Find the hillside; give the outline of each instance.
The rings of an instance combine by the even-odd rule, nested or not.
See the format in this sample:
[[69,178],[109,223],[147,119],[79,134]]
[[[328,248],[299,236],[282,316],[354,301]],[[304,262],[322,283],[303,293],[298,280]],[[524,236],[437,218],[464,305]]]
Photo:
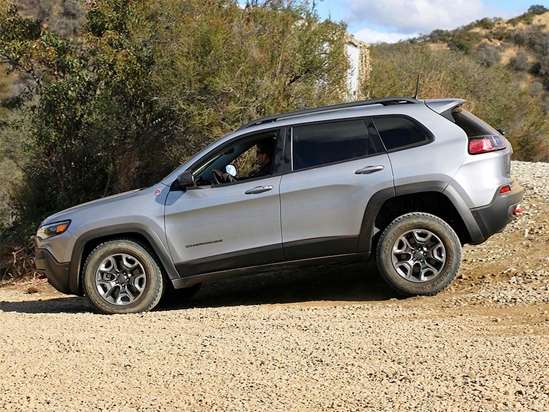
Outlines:
[[488,67],[502,66],[522,76],[524,84],[534,92],[541,93],[546,106],[549,105],[547,98],[549,87],[549,11],[542,6],[531,6],[536,13],[527,13],[509,20],[485,18],[452,31],[435,30],[429,35],[413,39],[412,42],[429,42],[434,46],[438,45],[451,50],[457,50],[473,57]]
[[501,58],[500,63],[505,66],[510,64],[521,50],[527,53],[527,62],[532,65],[544,57],[542,53],[535,49],[535,37],[545,36],[549,27],[549,11],[542,14],[533,16],[531,20],[512,19],[507,21],[503,20],[496,21],[493,28],[487,28],[480,26],[472,29],[471,32],[478,33],[483,39],[480,44],[476,44],[477,48],[484,44],[490,45],[496,47],[500,53]]

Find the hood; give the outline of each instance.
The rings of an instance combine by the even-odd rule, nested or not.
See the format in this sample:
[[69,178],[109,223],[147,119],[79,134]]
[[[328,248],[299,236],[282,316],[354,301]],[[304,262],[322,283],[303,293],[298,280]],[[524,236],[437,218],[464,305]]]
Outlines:
[[147,197],[163,203],[164,196],[159,196],[157,190],[165,194],[169,188],[158,184],[152,187],[144,189],[138,189],[114,195],[84,203],[56,213],[46,218],[42,223],[42,225],[64,220],[72,220],[77,217],[81,219],[104,217],[111,215],[119,215],[129,213],[143,202],[143,198]]

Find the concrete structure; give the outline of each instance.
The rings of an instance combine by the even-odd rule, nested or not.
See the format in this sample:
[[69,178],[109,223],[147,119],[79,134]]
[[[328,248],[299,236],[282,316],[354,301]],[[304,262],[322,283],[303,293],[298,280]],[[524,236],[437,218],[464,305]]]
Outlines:
[[369,52],[369,45],[356,39],[349,35],[346,47],[349,60],[349,67],[347,73],[347,100],[352,101],[368,99],[369,97],[364,91],[370,80],[371,66]]

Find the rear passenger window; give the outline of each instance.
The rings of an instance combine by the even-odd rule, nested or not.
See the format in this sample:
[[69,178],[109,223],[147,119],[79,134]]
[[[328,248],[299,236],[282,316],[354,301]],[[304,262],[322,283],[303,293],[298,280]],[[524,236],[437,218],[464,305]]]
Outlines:
[[417,145],[427,143],[432,140],[430,133],[424,128],[407,117],[393,116],[395,117],[381,117],[372,119],[385,146],[388,151],[412,145]]
[[296,170],[349,160],[366,156],[381,151],[378,143],[370,137],[365,121],[361,120],[349,120],[337,122],[323,123],[294,127],[292,133],[293,169]]

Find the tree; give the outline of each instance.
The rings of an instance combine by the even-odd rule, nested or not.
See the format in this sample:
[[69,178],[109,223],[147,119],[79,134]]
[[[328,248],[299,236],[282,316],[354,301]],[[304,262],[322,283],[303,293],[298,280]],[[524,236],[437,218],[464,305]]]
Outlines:
[[344,26],[328,21],[320,22],[316,12],[305,2],[279,1],[249,2],[243,10],[236,1],[167,0],[151,4],[151,12],[156,18],[149,19],[150,25],[141,30],[154,33],[156,62],[154,70],[155,80],[160,88],[162,98],[178,111],[183,143],[177,155],[184,157],[205,144],[255,118],[306,107],[342,101],[346,88],[345,72],[348,64],[345,48],[346,34]]
[[545,12],[549,11],[547,8],[541,5],[533,5],[529,7],[528,12],[528,13],[536,15],[544,14]]
[[24,169],[25,179],[16,189],[15,198],[20,222],[26,222],[27,226],[35,225],[47,214],[84,201],[146,183],[167,172],[166,164],[160,160],[172,123],[169,110],[160,106],[151,87],[150,68],[153,62],[152,55],[145,44],[135,41],[131,35],[131,25],[140,24],[144,2],[128,0],[97,0],[89,4],[84,32],[76,39],[70,40],[52,32],[40,21],[21,16],[16,7],[7,0],[0,0],[0,52],[10,70],[31,76],[34,81],[18,97],[25,121],[23,126],[29,139],[26,145],[30,160]]
[[45,215],[87,200],[156,182],[182,160],[216,138],[254,118],[304,107],[339,102],[345,98],[347,65],[345,27],[329,21],[322,22],[306,1],[280,0],[250,1],[243,10],[235,0],[198,0],[153,2],[144,0],[103,0],[81,1],[86,17],[81,32],[50,29],[38,16],[24,17],[10,0],[0,0],[0,53],[9,70],[31,78],[27,88],[12,100],[23,113],[22,129],[29,140],[24,144],[29,158],[24,168],[24,179],[15,187],[14,196],[18,224],[23,225],[20,234],[31,233]]

